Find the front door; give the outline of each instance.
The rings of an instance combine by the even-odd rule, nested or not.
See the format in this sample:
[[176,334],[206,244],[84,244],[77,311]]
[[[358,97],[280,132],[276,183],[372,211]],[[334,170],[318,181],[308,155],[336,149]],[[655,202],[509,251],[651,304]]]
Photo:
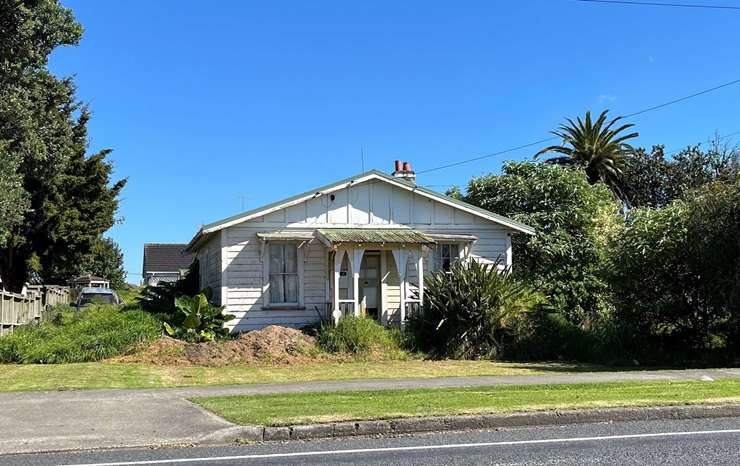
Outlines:
[[364,308],[366,315],[378,320],[380,316],[379,307],[380,309],[380,254],[376,252],[365,252],[360,269],[359,283],[360,287],[359,296],[361,304]]

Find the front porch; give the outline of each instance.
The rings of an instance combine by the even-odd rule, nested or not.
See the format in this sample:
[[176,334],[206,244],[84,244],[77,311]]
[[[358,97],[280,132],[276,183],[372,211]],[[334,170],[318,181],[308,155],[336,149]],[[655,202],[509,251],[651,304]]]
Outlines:
[[425,258],[434,242],[432,238],[416,230],[402,229],[395,230],[359,229],[350,230],[336,229],[316,230],[316,236],[329,250],[329,288],[331,316],[335,322],[346,315],[365,316],[373,318],[383,325],[401,325],[422,305],[424,297]]

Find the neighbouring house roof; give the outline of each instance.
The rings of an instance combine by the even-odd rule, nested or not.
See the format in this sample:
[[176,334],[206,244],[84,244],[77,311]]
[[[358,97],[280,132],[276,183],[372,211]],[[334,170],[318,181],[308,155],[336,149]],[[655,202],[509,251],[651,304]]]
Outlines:
[[192,263],[195,257],[193,253],[185,251],[187,244],[174,244],[170,243],[164,244],[160,243],[144,244],[143,273],[145,274],[153,272],[178,272],[189,267]]
[[435,242],[431,237],[417,230],[412,229],[398,228],[322,228],[316,230],[316,235],[319,239],[328,244],[335,245],[346,243],[375,244],[434,244]]
[[330,193],[346,187],[351,184],[357,184],[371,180],[380,180],[447,205],[460,209],[469,213],[526,234],[534,234],[535,230],[530,226],[445,195],[413,183],[398,177],[393,176],[378,170],[372,170],[367,172],[332,183],[291,197],[202,226],[186,246],[187,250],[192,250],[205,237],[230,226],[262,216],[289,206],[303,202],[319,195]]

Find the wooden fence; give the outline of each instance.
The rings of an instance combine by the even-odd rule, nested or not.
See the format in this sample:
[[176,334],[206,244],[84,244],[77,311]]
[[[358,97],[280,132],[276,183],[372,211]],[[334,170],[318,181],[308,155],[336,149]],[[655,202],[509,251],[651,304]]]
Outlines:
[[71,302],[72,293],[68,287],[48,286],[31,286],[24,295],[0,290],[0,336],[10,333],[18,326],[32,322],[42,320],[46,310],[60,304],[67,304]]

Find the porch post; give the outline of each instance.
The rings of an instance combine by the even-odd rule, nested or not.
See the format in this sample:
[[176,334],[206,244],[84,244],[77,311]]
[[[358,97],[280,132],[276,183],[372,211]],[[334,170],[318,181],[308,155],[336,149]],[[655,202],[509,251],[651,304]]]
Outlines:
[[424,291],[424,269],[423,265],[424,261],[424,249],[423,251],[424,246],[420,246],[420,253],[418,259],[418,264],[417,269],[418,267],[419,285],[419,303],[420,307],[423,303]]
[[402,325],[405,321],[406,305],[406,269],[408,257],[408,252],[404,249],[393,249],[392,252],[399,275],[400,283],[400,322]]
[[364,248],[355,248],[353,252],[353,262],[352,266],[353,276],[353,288],[354,310],[354,316],[360,316],[359,283],[359,278],[361,265],[364,252]]
[[339,307],[339,286],[341,266],[345,251],[340,249],[334,252],[333,288],[332,292],[333,306],[334,309],[332,315],[333,316],[335,325],[337,325],[342,313]]

